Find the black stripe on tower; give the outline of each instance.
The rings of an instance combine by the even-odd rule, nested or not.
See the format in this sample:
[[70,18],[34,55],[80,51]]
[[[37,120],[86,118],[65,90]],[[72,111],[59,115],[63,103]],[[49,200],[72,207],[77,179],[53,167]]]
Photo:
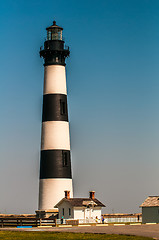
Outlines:
[[48,121],[68,121],[68,117],[67,100],[67,95],[61,94],[48,94],[43,96],[43,113],[42,120],[43,122]]
[[40,179],[53,178],[72,178],[71,169],[70,151],[68,150],[44,150],[42,151],[41,152],[40,172]]

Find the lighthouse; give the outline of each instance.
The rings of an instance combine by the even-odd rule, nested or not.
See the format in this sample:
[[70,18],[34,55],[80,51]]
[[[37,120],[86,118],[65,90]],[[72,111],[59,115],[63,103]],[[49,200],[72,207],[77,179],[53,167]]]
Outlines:
[[44,47],[40,49],[40,57],[43,57],[44,61],[44,79],[43,102],[42,121],[41,144],[40,169],[39,190],[39,210],[46,210],[53,209],[56,204],[64,197],[64,191],[68,190],[73,198],[72,176],[71,167],[70,140],[68,114],[67,97],[65,62],[70,53],[69,47],[65,47],[65,43],[62,36],[63,28],[57,26],[55,20],[50,27],[46,28],[47,32],[47,38],[44,43]]

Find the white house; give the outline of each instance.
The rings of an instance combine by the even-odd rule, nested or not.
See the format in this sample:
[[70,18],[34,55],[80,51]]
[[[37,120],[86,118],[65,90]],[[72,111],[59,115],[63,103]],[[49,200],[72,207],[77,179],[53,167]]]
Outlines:
[[150,196],[139,206],[142,207],[142,223],[159,223],[159,196]]
[[90,194],[89,198],[70,198],[70,193],[69,191],[65,191],[65,198],[64,198],[53,207],[60,209],[59,210],[59,218],[70,219],[101,219],[101,211],[102,207],[105,207],[105,205],[101,203],[98,199],[95,198],[95,192],[93,191],[90,192]]

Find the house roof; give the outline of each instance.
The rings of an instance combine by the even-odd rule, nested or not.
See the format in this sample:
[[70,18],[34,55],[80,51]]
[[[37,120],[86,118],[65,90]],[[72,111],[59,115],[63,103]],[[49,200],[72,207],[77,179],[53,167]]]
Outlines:
[[59,206],[63,201],[70,203],[72,206],[77,207],[83,207],[81,206],[85,207],[83,206],[94,205],[96,207],[105,207],[105,205],[99,201],[99,200],[95,198],[96,199],[86,198],[72,198],[66,199],[68,198],[63,198],[62,200],[55,205],[55,208]]
[[155,207],[159,206],[159,196],[150,196],[139,206],[142,207]]

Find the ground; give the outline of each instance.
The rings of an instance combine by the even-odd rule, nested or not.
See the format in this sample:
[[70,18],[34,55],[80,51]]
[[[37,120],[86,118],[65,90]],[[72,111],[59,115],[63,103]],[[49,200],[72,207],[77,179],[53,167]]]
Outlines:
[[26,232],[8,231],[0,231],[0,239],[7,240],[55,240],[78,240],[82,239],[91,240],[151,240],[152,238],[136,236],[114,235],[101,234],[83,233],[69,233],[49,232]]

